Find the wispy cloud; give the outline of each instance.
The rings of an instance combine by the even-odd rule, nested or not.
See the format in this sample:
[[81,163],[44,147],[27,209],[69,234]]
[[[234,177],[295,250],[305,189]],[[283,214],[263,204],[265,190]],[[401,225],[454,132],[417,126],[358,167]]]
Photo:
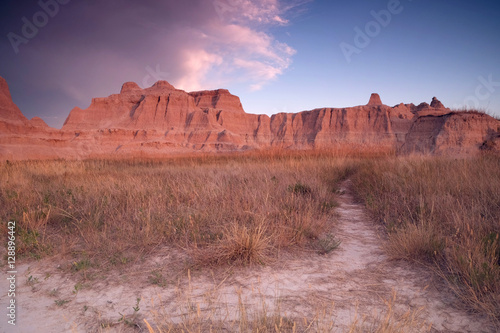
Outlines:
[[222,64],[223,58],[216,54],[210,53],[203,49],[198,49],[196,50],[184,50],[184,55],[183,57],[184,61],[182,65],[184,74],[181,78],[177,80],[176,87],[181,89],[190,90],[199,90],[203,89],[203,81],[206,80],[207,73],[213,68]]
[[278,0],[214,0],[214,6],[215,8],[220,20],[225,21],[229,23],[244,24],[254,23],[263,24],[287,23],[287,20],[280,17],[283,13],[282,6]]
[[189,50],[183,61],[183,66],[186,70],[181,77],[177,80],[177,84],[184,89],[190,90],[205,86],[231,81],[247,82],[253,91],[257,85],[261,87],[270,81],[275,79],[287,69],[292,61],[292,57],[296,52],[293,48],[276,40],[270,35],[264,32],[255,30],[248,26],[233,24],[223,24],[211,22],[209,26],[204,27],[204,31],[192,32],[191,41],[198,36],[198,50]]
[[[233,1],[215,0],[214,9],[218,15],[199,26],[191,29],[190,40],[198,39],[197,45],[201,48],[197,52],[197,63],[203,62],[204,66],[194,76],[192,71],[186,71],[182,77],[178,79],[179,85],[188,90],[221,82],[236,81],[247,82],[250,90],[259,90],[268,82],[274,80],[286,70],[292,62],[292,58],[296,51],[288,45],[275,39],[267,30],[270,26],[290,24],[285,15],[304,2],[295,2],[295,6],[289,3],[285,6],[277,0],[265,0],[251,1],[247,0]],[[187,57],[183,67],[192,68],[193,57]],[[207,58],[207,54],[211,55],[210,61],[202,61]]]
[[[309,0],[191,0],[183,2],[175,0],[144,0],[140,2],[133,0],[111,0],[107,1],[69,2],[65,9],[29,43],[24,46],[20,55],[15,55],[11,50],[10,44],[0,41],[0,52],[5,55],[4,62],[12,65],[3,67],[3,76],[16,78],[22,68],[24,85],[39,93],[49,91],[61,93],[68,111],[75,106],[87,107],[92,97],[105,96],[116,92],[123,82],[134,81],[141,85],[151,84],[159,77],[170,81],[173,85],[188,91],[224,87],[229,87],[234,83],[246,85],[249,90],[258,90],[284,73],[289,67],[296,52],[291,46],[275,38],[271,32],[272,28],[289,25]],[[23,22],[13,19],[6,23],[10,29],[16,29]],[[40,8],[25,9],[19,4],[22,15],[28,15]],[[25,102],[38,110],[37,101]],[[151,74],[152,69],[162,72]],[[66,109],[62,104],[57,109]]]

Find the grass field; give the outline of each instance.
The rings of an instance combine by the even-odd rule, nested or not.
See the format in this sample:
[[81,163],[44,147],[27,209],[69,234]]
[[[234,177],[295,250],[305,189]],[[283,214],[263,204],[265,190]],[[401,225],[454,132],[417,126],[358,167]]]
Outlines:
[[129,257],[162,244],[166,244],[184,249],[192,255],[194,264],[213,265],[238,262],[264,264],[282,250],[297,248],[321,246],[324,242],[318,242],[329,230],[328,221],[336,205],[334,196],[335,186],[343,168],[344,161],[321,156],[272,156],[262,156],[185,158],[161,161],[143,161],[23,162],[3,164],[0,173],[1,189],[2,221],[13,220],[18,222],[21,243],[18,247],[18,255],[37,258],[54,254],[72,255],[78,259],[101,265],[124,256]]
[[[17,221],[18,257],[36,259],[55,256],[70,258],[73,263],[68,269],[77,272],[93,269],[111,269],[128,264],[161,246],[169,246],[187,253],[189,267],[236,265],[264,265],[279,259],[282,253],[292,254],[305,249],[325,253],[333,250],[338,244],[332,232],[335,222],[336,195],[340,181],[351,178],[356,193],[377,221],[384,225],[388,238],[386,249],[390,256],[429,266],[437,272],[472,310],[487,314],[497,321],[500,317],[500,157],[488,156],[459,160],[446,158],[381,156],[361,157],[339,157],[326,153],[260,154],[182,157],[162,160],[136,161],[47,161],[3,162],[0,166],[0,214],[2,235],[7,233],[7,221]],[[271,329],[281,323],[272,321]]]
[[498,321],[500,313],[500,158],[492,156],[459,160],[448,158],[392,158],[381,160],[367,160],[360,162],[358,171],[353,177],[355,190],[376,219],[385,225],[388,235],[388,241],[386,248],[393,258],[409,260],[431,266],[446,280],[459,297],[473,309],[487,314]]

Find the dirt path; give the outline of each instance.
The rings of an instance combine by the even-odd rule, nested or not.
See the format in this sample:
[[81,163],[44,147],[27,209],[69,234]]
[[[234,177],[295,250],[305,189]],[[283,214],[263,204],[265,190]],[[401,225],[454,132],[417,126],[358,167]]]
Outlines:
[[[0,322],[0,332],[84,332],[101,331],[118,332],[137,331],[132,322],[142,323],[142,317],[153,323],[155,316],[152,312],[160,312],[157,318],[168,316],[174,321],[180,321],[180,314],[189,313],[194,317],[236,319],[243,303],[247,313],[255,313],[265,305],[269,314],[278,306],[280,313],[290,318],[316,317],[326,327],[333,326],[333,332],[345,332],[354,320],[370,323],[373,318],[385,317],[388,309],[394,312],[393,317],[400,318],[409,311],[416,311],[418,320],[427,322],[435,332],[495,332],[488,319],[459,310],[457,300],[427,270],[402,262],[389,261],[381,246],[380,233],[367,216],[363,206],[355,202],[349,188],[349,182],[345,182],[339,197],[337,239],[342,241],[340,247],[329,254],[321,256],[315,253],[263,267],[229,269],[223,272],[193,272],[190,277],[175,278],[174,267],[183,256],[169,250],[146,262],[106,276],[98,276],[90,282],[79,286],[77,277],[63,273],[54,262],[44,261],[21,265],[18,270],[18,324],[13,330],[3,318]],[[156,269],[164,279],[157,282],[163,286],[153,285],[150,276]],[[141,299],[137,318],[133,317],[137,297]],[[6,294],[2,292],[0,304],[3,309],[7,301]],[[2,291],[7,290],[6,279],[1,279],[0,286]],[[132,325],[118,325],[120,317]],[[395,296],[395,300],[388,306],[386,302]]]

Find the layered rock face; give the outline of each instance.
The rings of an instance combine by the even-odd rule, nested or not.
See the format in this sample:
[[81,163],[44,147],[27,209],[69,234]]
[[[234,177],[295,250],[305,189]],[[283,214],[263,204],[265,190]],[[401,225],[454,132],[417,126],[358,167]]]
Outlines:
[[170,128],[185,127],[189,116],[196,112],[213,113],[219,111],[233,112],[245,114],[240,101],[238,97],[230,94],[227,90],[221,89],[214,91],[205,91],[188,93],[176,89],[166,81],[160,81],[148,89],[142,89],[132,82],[125,83],[122,87],[121,93],[104,98],[94,98],[89,108],[83,110],[79,108],[73,109],[64,124],[63,130],[107,129],[109,128],[155,130],[166,130]]
[[248,114],[244,112],[239,98],[222,89],[211,91],[187,92],[177,89],[165,81],[160,81],[149,88],[143,89],[133,82],[124,83],[120,93],[104,98],[94,98],[87,109],[73,108],[60,131],[50,128],[38,117],[28,121],[12,101],[6,82],[0,79],[0,159],[53,158],[159,157],[171,154],[198,151],[204,152],[278,148],[283,149],[332,149],[346,147],[350,149],[362,148],[379,151],[398,151],[404,153],[461,154],[474,154],[485,148],[494,150],[500,134],[500,122],[485,114],[453,113],[434,97],[431,104],[401,104],[391,107],[383,104],[379,94],[372,94],[367,105],[345,108],[325,108],[295,113],[280,113],[272,116]]
[[84,110],[76,108],[71,111],[62,129],[63,132],[79,132],[76,141],[82,141],[91,132],[100,131],[106,139],[101,141],[106,145],[115,145],[115,152],[123,153],[131,149],[136,151],[139,144],[143,151],[150,152],[153,148],[171,150],[188,149],[223,150],[244,149],[249,144],[254,145],[254,132],[259,126],[260,119],[265,117],[246,114],[238,97],[223,89],[213,91],[187,92],[176,89],[165,81],[159,81],[150,88],[142,89],[132,82],[124,84],[120,94],[112,95],[106,98],[94,98],[89,108]]
[[35,117],[30,120],[26,118],[12,100],[8,86],[4,79],[0,77],[0,160],[37,159],[68,158],[81,158],[85,156],[78,153],[72,144],[64,138],[63,132],[49,127],[42,119]]
[[12,100],[7,82],[0,76],[0,125],[3,130],[7,130],[7,124],[11,124],[10,128],[14,126],[28,126],[28,120],[22,113]]
[[431,153],[437,155],[469,155],[477,153],[480,150],[487,150],[500,152],[500,146],[498,143],[500,136],[500,122],[488,115],[482,113],[474,112],[462,113],[453,112],[442,115],[431,116],[429,115],[418,117],[413,124],[400,151],[403,153]]

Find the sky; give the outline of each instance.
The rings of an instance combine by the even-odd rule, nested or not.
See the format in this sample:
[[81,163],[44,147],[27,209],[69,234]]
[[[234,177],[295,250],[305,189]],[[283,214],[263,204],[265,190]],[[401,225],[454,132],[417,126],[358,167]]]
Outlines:
[[223,88],[240,97],[246,113],[271,114],[281,112],[296,112],[323,107],[346,107],[366,104],[372,92],[379,93],[383,103],[391,106],[401,103],[429,103],[434,95],[448,107],[480,109],[500,117],[500,3],[495,1],[393,0],[350,1],[344,0],[99,0],[3,0],[0,9],[0,75],[7,80],[14,101],[28,118],[39,116],[53,127],[60,128],[73,107],[88,108],[93,97],[105,97],[119,92],[124,82],[133,81],[145,89],[158,80],[167,80],[177,88],[189,91]]

